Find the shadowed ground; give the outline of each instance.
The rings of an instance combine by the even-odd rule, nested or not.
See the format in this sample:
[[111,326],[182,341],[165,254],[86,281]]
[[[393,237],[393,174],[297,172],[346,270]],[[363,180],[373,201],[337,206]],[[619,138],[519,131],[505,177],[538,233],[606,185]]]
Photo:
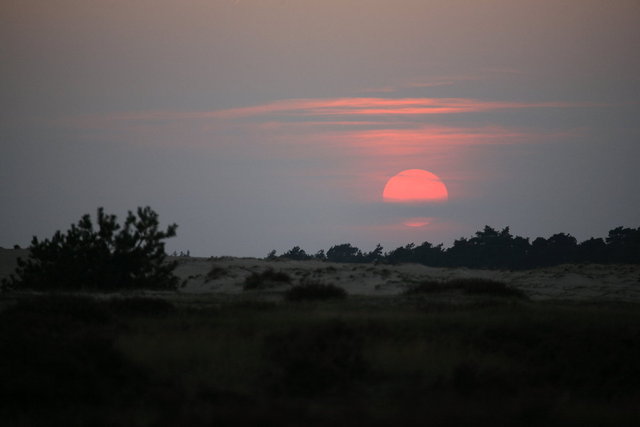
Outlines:
[[[512,272],[436,269],[415,265],[387,266],[234,259],[181,258],[177,271],[185,286],[178,292],[139,292],[123,294],[40,294],[17,292],[0,294],[0,424],[5,425],[274,425],[283,426],[370,425],[531,425],[542,426],[635,425],[640,419],[640,307],[634,300],[638,266],[562,266],[543,270]],[[16,251],[2,251],[3,272],[15,261]],[[304,297],[291,301],[284,297],[299,286],[316,291],[295,293]],[[347,294],[327,291],[329,285],[347,290]]]
[[255,293],[225,296],[183,294],[162,298],[137,297],[3,296],[7,306],[0,314],[0,396],[2,425],[284,425],[488,425],[632,425],[640,419],[640,311],[636,304],[604,304],[529,302],[512,298],[483,296],[456,303],[423,295],[391,297],[349,297],[345,300],[306,302],[268,301]]

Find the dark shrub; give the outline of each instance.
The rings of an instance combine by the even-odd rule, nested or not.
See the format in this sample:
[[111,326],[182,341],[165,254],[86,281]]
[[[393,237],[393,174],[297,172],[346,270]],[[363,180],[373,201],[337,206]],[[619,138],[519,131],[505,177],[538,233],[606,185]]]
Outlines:
[[225,268],[217,266],[214,265],[211,269],[207,274],[205,278],[206,281],[216,280],[220,278],[224,277],[228,275],[228,270]]
[[343,299],[347,297],[347,292],[342,288],[332,284],[325,284],[317,282],[307,282],[293,287],[285,292],[285,299],[292,301],[302,301],[336,299]]
[[165,315],[174,311],[175,307],[173,304],[166,300],[160,298],[138,297],[132,297],[128,298],[114,298],[109,301],[109,308],[115,313],[127,315],[156,316]]
[[367,371],[362,350],[363,344],[362,337],[353,329],[341,321],[336,320],[321,324],[293,329],[285,333],[275,334],[267,338],[265,342],[265,351],[267,359],[274,363],[278,369],[279,376],[274,384],[275,388],[288,393],[306,395],[315,395],[320,393],[343,390],[351,386],[355,380],[362,378]]
[[427,280],[412,286],[405,290],[404,295],[410,295],[425,294],[452,291],[461,291],[468,294],[479,295],[484,295],[502,297],[506,297],[527,298],[525,293],[502,282],[489,279],[477,278],[463,278],[440,282],[442,281]]
[[229,303],[228,307],[231,309],[254,312],[259,312],[270,311],[275,309],[279,306],[273,301],[257,300],[252,299],[250,300],[242,300],[236,301]]
[[252,273],[245,279],[244,290],[263,289],[268,289],[282,284],[291,282],[291,277],[287,274],[283,272],[276,272],[271,268],[269,268],[261,273]]
[[404,291],[404,295],[412,295],[434,293],[446,291],[452,289],[447,286],[445,282],[441,282],[432,280],[427,280],[411,286]]
[[494,296],[511,297],[526,298],[525,292],[507,285],[506,283],[490,279],[474,278],[469,278],[467,279],[455,279],[448,282],[449,286],[461,289],[466,293],[471,294],[481,294]]
[[72,290],[112,291],[126,289],[144,288],[153,289],[176,289],[179,280],[172,273],[177,263],[165,263],[164,239],[175,236],[176,224],[170,225],[166,231],[158,231],[158,215],[149,207],[137,209],[137,215],[129,212],[123,226],[117,223],[115,215],[105,215],[103,209],[98,208],[96,229],[89,215],[85,215],[64,234],[57,230],[52,238],[39,241],[35,236],[30,244],[28,260],[18,259],[16,275],[2,281],[3,290],[20,289],[30,289],[44,291],[63,289]]

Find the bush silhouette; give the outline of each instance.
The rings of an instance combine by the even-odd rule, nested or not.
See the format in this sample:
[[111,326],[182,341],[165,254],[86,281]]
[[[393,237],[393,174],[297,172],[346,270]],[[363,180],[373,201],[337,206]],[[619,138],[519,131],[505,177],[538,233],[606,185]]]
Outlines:
[[317,282],[307,282],[290,288],[285,294],[285,299],[292,301],[337,299],[343,299],[347,297],[347,292],[341,287],[331,284],[325,284]]
[[229,273],[227,269],[226,268],[214,265],[208,273],[206,274],[205,279],[206,282],[219,279],[228,275]]
[[457,290],[469,294],[503,297],[527,298],[525,293],[502,282],[490,279],[476,278],[461,278],[444,281],[427,280],[412,286],[405,290],[404,295],[413,295],[435,293]]
[[143,316],[149,317],[158,316],[164,316],[175,311],[175,306],[170,302],[161,298],[141,297],[129,297],[127,298],[115,298],[110,300],[108,307],[110,311],[120,315]]
[[503,282],[491,279],[475,278],[463,278],[459,279],[454,279],[449,281],[448,284],[453,287],[461,289],[466,293],[471,294],[481,294],[494,296],[511,297],[526,298],[526,295],[521,290],[512,287]]
[[265,289],[274,287],[284,283],[291,283],[291,277],[286,273],[278,271],[277,272],[270,268],[260,273],[253,272],[245,279],[244,290]]
[[129,213],[123,225],[118,224],[115,215],[105,215],[102,207],[97,210],[97,221],[95,229],[90,216],[86,214],[64,234],[57,230],[52,238],[39,241],[35,236],[31,242],[29,257],[25,260],[19,259],[16,274],[3,281],[2,286],[4,290],[21,289],[29,289],[42,291],[55,290],[73,290],[112,291],[141,288],[152,289],[176,289],[179,280],[172,273],[177,263],[165,263],[164,239],[175,236],[177,225],[172,224],[164,231],[158,230],[158,215],[149,207],[137,209],[137,214]]
[[302,249],[298,246],[294,246],[294,247],[280,256],[279,258],[294,260],[308,260],[314,258],[310,255],[309,255]]

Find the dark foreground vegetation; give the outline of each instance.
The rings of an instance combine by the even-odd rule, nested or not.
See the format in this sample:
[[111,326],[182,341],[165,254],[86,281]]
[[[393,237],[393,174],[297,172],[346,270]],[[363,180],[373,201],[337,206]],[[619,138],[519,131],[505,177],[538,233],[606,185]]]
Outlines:
[[486,225],[483,230],[476,232],[472,238],[460,238],[449,248],[425,242],[418,246],[413,243],[383,253],[383,247],[379,245],[371,252],[365,252],[348,243],[333,246],[327,251],[322,250],[314,255],[307,254],[304,250],[297,246],[278,256],[274,250],[268,254],[267,259],[283,259],[305,260],[314,259],[348,263],[386,262],[391,264],[412,262],[437,267],[459,267],[497,269],[522,269],[544,267],[568,263],[610,263],[635,264],[640,263],[640,227],[636,229],[620,227],[610,230],[606,238],[591,238],[580,243],[571,234],[561,233],[555,234],[547,239],[539,237],[532,241],[528,238],[512,235],[508,226],[500,231]]
[[545,426],[638,425],[640,411],[640,309],[634,304],[534,303],[520,299],[478,295],[461,304],[420,292],[396,298],[355,298],[312,302],[262,301],[257,294],[236,296],[173,296],[169,299],[145,298],[96,298],[65,296],[23,297],[6,295],[0,301],[0,425],[125,425],[129,426],[232,425],[324,426],[329,425],[440,425],[536,425]]

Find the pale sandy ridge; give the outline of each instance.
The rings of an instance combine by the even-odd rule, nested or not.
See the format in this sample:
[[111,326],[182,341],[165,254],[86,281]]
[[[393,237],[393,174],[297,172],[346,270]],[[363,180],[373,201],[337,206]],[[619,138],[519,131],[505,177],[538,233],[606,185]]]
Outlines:
[[[533,300],[547,300],[551,299],[609,301],[640,301],[640,265],[566,265],[530,270],[476,270],[464,268],[437,268],[416,264],[387,265],[383,264],[346,264],[317,261],[268,260],[252,258],[219,257],[215,258],[181,257],[168,257],[179,262],[174,274],[180,278],[182,285],[180,292],[188,294],[208,294],[212,293],[233,294],[242,293],[245,280],[251,273],[260,273],[270,268],[287,273],[295,284],[305,281],[314,281],[334,284],[345,288],[350,295],[382,296],[397,295],[412,284],[424,280],[447,280],[455,278],[488,278],[502,281],[522,290]],[[18,257],[27,257],[27,250],[0,249],[0,279],[14,272]],[[214,277],[208,277],[208,272],[217,269]],[[283,290],[290,285],[282,285]]]
[[[190,293],[214,292],[227,293],[240,293],[247,276],[254,272],[259,273],[269,268],[289,274],[294,284],[309,280],[338,285],[345,288],[352,295],[397,295],[412,284],[424,280],[447,280],[455,278],[485,278],[503,281],[523,291],[533,299],[609,300],[630,301],[640,301],[640,265],[563,265],[532,270],[478,270],[463,268],[437,268],[416,264],[387,265],[383,264],[346,264],[315,261],[295,261],[285,260],[271,261],[249,258],[222,258],[214,259],[192,258],[177,258],[179,264],[175,272],[185,283],[183,291]],[[214,268],[219,269],[216,279],[207,279],[207,273]]]

